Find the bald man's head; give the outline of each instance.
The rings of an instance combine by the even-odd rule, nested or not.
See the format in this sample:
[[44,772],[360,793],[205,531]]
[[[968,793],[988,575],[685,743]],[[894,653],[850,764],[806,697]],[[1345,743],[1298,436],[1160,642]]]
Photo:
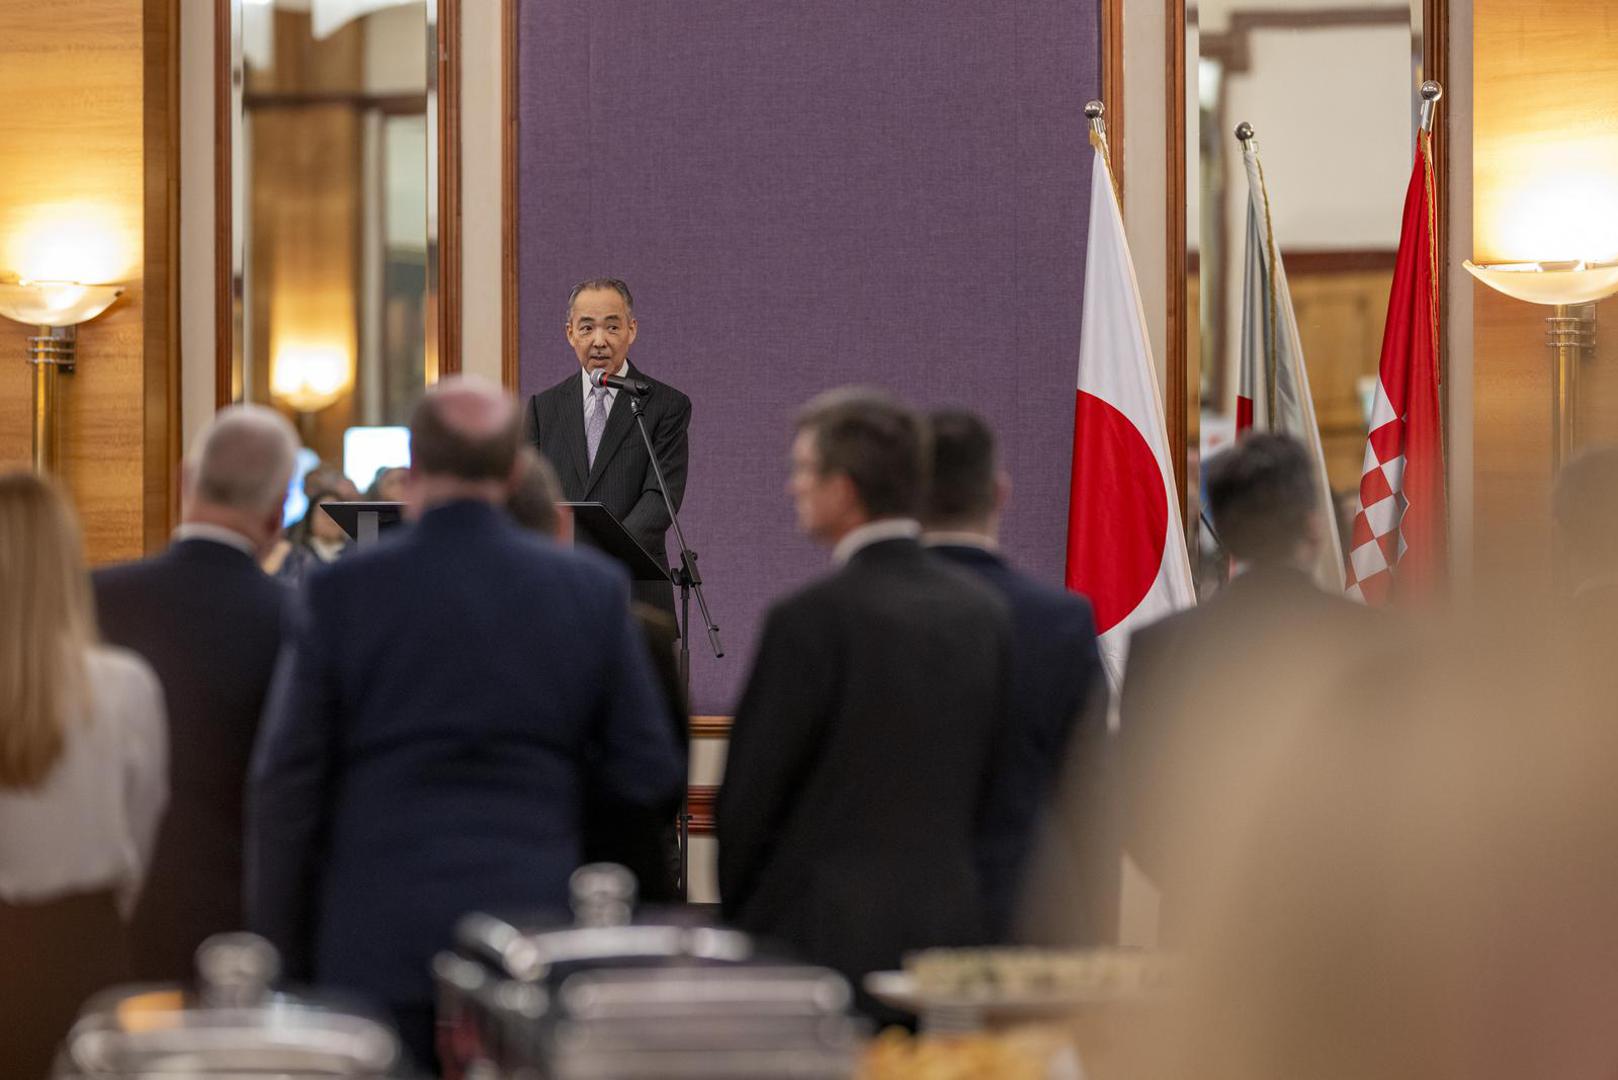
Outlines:
[[412,468],[421,475],[445,477],[469,481],[507,481],[512,477],[520,439],[520,414],[513,399],[493,384],[475,377],[446,378],[427,390],[414,412],[410,426]]

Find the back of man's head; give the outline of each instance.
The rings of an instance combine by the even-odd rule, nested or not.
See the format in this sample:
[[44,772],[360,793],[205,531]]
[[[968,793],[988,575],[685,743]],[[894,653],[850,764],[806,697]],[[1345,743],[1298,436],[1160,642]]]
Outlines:
[[811,400],[798,415],[796,425],[798,432],[812,432],[822,474],[840,473],[847,475],[869,519],[917,516],[922,508],[927,480],[928,442],[925,423],[917,413],[881,390],[857,387],[828,391]]
[[294,468],[299,441],[290,423],[277,411],[260,405],[244,404],[222,408],[192,442],[187,458],[187,513],[192,514],[205,507],[251,515],[277,514],[285,501]]
[[1575,575],[1582,581],[1592,578],[1618,574],[1618,446],[1603,446],[1584,451],[1563,467],[1556,483],[1553,503],[1559,541]]
[[932,447],[932,467],[923,519],[930,529],[975,529],[984,527],[998,509],[999,491],[997,451],[993,432],[978,414],[960,408],[934,411],[928,418]]
[[560,482],[551,464],[531,446],[523,446],[519,452],[518,476],[507,504],[510,514],[519,525],[543,536],[557,537],[561,531],[562,513],[558,505],[562,494]]
[[1213,458],[1206,467],[1206,486],[1209,511],[1219,540],[1229,555],[1241,561],[1268,564],[1301,562],[1306,547],[1318,542],[1321,523],[1315,522],[1317,496],[1313,465],[1302,444],[1288,435],[1255,432],[1242,438],[1236,445]]
[[473,376],[456,376],[442,380],[427,390],[413,413],[410,425],[412,470],[420,475],[470,482],[496,481],[509,482],[513,475],[520,438],[520,414],[512,398],[490,382]]

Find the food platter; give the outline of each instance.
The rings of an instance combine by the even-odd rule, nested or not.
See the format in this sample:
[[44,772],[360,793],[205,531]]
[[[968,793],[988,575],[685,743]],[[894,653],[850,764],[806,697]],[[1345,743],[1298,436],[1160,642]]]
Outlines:
[[1171,961],[1158,954],[1107,950],[1050,952],[1018,949],[987,949],[979,950],[931,950],[906,958],[906,970],[873,972],[864,978],[865,991],[885,1005],[917,1015],[929,1031],[964,1031],[987,1025],[1057,1019],[1098,1006],[1151,1001],[1161,996],[1169,982]]

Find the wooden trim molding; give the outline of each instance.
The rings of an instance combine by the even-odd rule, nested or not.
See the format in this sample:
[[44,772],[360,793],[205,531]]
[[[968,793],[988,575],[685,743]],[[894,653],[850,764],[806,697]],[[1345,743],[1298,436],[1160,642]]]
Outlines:
[[694,739],[724,740],[729,738],[733,718],[729,716],[704,715],[700,716],[691,716],[689,724],[690,737]]
[[179,312],[177,271],[179,244],[179,0],[145,0],[143,27],[143,145],[144,261],[142,281],[143,309],[143,450],[142,549],[152,553],[166,545],[179,515],[178,470],[180,459],[180,399]]
[[519,161],[518,57],[519,7],[517,0],[501,0],[502,35],[502,201],[501,210],[502,230],[501,251],[502,273],[502,381],[506,390],[514,394],[519,392],[520,371],[518,292],[518,241],[517,196]]
[[715,785],[689,785],[687,793],[687,811],[690,815],[689,830],[692,835],[711,836],[716,832],[715,806],[719,788]]
[[[1440,302],[1440,317],[1448,318],[1442,307],[1446,297],[1451,264],[1451,230],[1448,214],[1450,183],[1448,126],[1454,89],[1449,84],[1449,0],[1423,0],[1423,59],[1422,63],[1423,79],[1437,80],[1444,88],[1447,100],[1441,99],[1437,104],[1432,136],[1437,256],[1437,279],[1435,286]],[[1441,333],[1437,345],[1440,386],[1445,388],[1441,396],[1447,450],[1449,424],[1449,363],[1448,336]]]
[[235,287],[232,260],[234,229],[232,187],[232,117],[233,109],[231,0],[214,0],[214,154],[215,176],[214,198],[215,220],[215,408],[231,404],[235,397],[234,332]]
[[1104,105],[1108,137],[1109,160],[1122,204],[1125,187],[1124,156],[1125,148],[1124,125],[1125,118],[1123,0],[1102,0],[1100,13],[1101,25],[1101,99]]
[[462,284],[461,117],[461,0],[439,0],[437,35],[437,81],[439,116],[437,148],[439,245],[437,326],[438,330],[438,377],[461,372],[462,368],[461,295]]
[[1166,207],[1167,289],[1165,410],[1180,514],[1184,527],[1189,507],[1186,492],[1187,450],[1189,428],[1188,387],[1195,384],[1194,373],[1190,372],[1187,342],[1187,258],[1186,63],[1186,8],[1183,0],[1166,0],[1166,55],[1168,119],[1166,126]]

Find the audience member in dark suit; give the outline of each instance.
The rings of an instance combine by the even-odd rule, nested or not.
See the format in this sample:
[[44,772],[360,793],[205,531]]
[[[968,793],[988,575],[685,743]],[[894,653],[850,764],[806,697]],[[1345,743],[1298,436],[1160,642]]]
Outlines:
[[194,950],[208,935],[242,928],[244,792],[251,753],[280,644],[285,587],[264,574],[256,561],[276,540],[299,441],[289,423],[275,410],[244,404],[222,410],[196,440],[186,465],[180,525],[168,550],[150,559],[97,571],[93,579],[103,639],[141,654],[158,673],[167,700],[171,798],[161,829],[148,882],[132,921],[132,966],[137,979],[182,980],[194,975]]
[[[647,451],[624,391],[591,388],[589,380],[594,371],[641,380],[652,388],[644,400],[646,426],[658,454],[676,511],[682,504],[688,465],[687,430],[691,413],[690,399],[674,388],[652,379],[629,363],[628,354],[638,330],[628,285],[618,279],[595,279],[575,285],[568,300],[566,334],[582,369],[529,399],[524,415],[529,439],[557,469],[565,500],[601,502],[663,567],[668,567],[665,533],[672,524]],[[672,586],[665,582],[637,582],[634,597],[675,614]]]
[[[983,838],[980,865],[991,938],[1002,941],[1010,936],[1025,873],[1037,837],[1054,832],[1067,841],[1104,834],[1101,764],[1105,747],[1107,693],[1090,604],[1084,598],[1019,573],[998,551],[999,516],[1010,491],[1010,479],[999,467],[993,434],[979,416],[960,409],[931,414],[932,472],[923,520],[926,544],[934,554],[977,575],[999,593],[1011,609],[1013,632],[1009,728],[1002,746],[1009,757],[994,791],[1008,811],[993,818],[1001,831]],[[1106,871],[1096,852],[1088,860],[1091,880],[1082,883],[1082,902],[1069,887],[1062,889],[1065,938],[1097,944],[1110,939],[1111,890],[1095,879]],[[1092,786],[1083,801],[1095,808],[1087,820],[1065,822],[1060,830],[1047,830],[1047,812],[1065,765],[1070,762],[1070,782]]]
[[599,556],[566,550],[517,526],[503,511],[515,478],[521,419],[514,401],[479,379],[448,379],[428,391],[413,417],[407,505],[417,524],[310,576],[300,601],[299,620],[276,678],[253,766],[249,829],[249,923],[281,948],[289,976],[363,993],[387,1005],[413,1054],[432,1062],[431,956],[451,943],[454,923],[469,910],[566,909],[568,877],[580,862],[580,807],[585,789],[595,784],[626,802],[661,806],[684,779],[684,767],[640,637],[629,618],[627,582]]
[[1300,727],[1385,638],[1377,633],[1381,621],[1363,606],[1317,587],[1311,574],[1328,523],[1317,516],[1314,471],[1304,447],[1288,435],[1252,433],[1208,463],[1206,479],[1208,510],[1221,543],[1237,565],[1231,582],[1200,607],[1174,614],[1133,634],[1122,695],[1120,740],[1125,788],[1125,844],[1133,860],[1164,890],[1167,915],[1185,901],[1174,894],[1192,888],[1194,848],[1217,849],[1202,830],[1241,818],[1241,779]]
[[[618,800],[608,791],[593,786],[586,792],[583,816],[583,862],[618,862],[636,875],[640,899],[651,902],[672,902],[679,899],[678,879],[679,857],[676,827],[681,798],[678,792],[660,806],[645,806]],[[521,526],[567,545],[572,542],[571,518],[558,504],[560,487],[553,468],[531,446],[522,447],[519,477],[507,508]],[[673,618],[660,609],[636,602],[630,609],[647,647],[672,723],[672,734],[678,747],[688,748],[688,712],[676,657],[677,632]]]
[[1007,707],[1011,629],[1005,603],[978,579],[924,553],[917,518],[926,477],[924,423],[914,412],[872,391],[837,391],[814,400],[799,418],[789,481],[801,529],[832,548],[839,569],[772,606],[736,716],[716,812],[722,909],[727,918],[747,930],[786,942],[808,959],[840,970],[856,982],[869,971],[895,967],[907,950],[982,941],[983,908],[974,847],[986,811]]

